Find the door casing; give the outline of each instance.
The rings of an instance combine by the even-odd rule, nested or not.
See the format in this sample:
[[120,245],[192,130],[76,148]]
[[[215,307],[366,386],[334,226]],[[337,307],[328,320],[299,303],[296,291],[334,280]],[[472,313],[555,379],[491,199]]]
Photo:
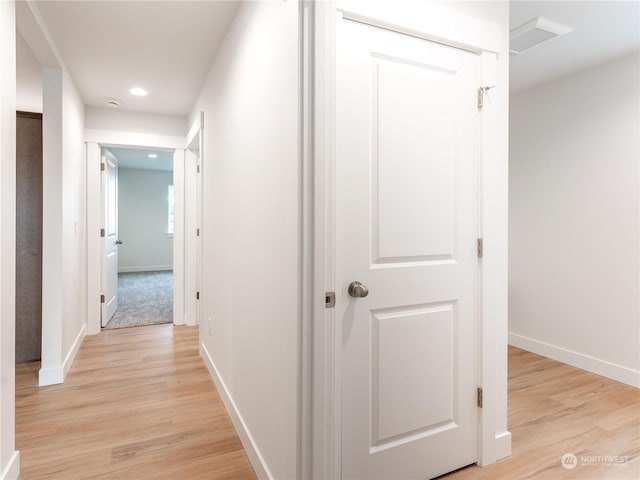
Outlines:
[[[312,358],[302,357],[303,368],[306,360],[313,366],[302,370],[302,412],[309,409],[312,420],[309,427],[302,426],[302,439],[309,438],[309,450],[302,444],[301,461],[302,473],[308,468],[311,478],[340,478],[341,456],[341,329],[333,309],[325,308],[325,293],[342,288],[334,282],[335,242],[335,183],[334,173],[335,151],[335,23],[337,14],[353,20],[475,52],[481,58],[480,86],[497,86],[501,91],[494,101],[486,97],[480,120],[480,173],[479,177],[480,213],[478,237],[484,239],[484,252],[479,272],[478,381],[484,392],[484,407],[479,411],[478,465],[488,465],[511,453],[511,434],[506,430],[507,264],[507,143],[501,115],[507,110],[501,106],[508,97],[508,85],[498,73],[499,55],[503,51],[501,26],[444,9],[426,2],[410,4],[412,8],[404,9],[390,7],[392,1],[316,1],[305,7],[301,20],[302,44],[302,164],[311,170],[312,179],[308,185],[303,177],[303,219],[306,214],[312,230],[310,244],[304,243],[312,253],[313,263],[308,281],[312,286],[311,316]],[[306,202],[305,188],[311,198]],[[304,59],[307,52],[313,57]]]
[[203,156],[203,135],[202,130],[204,113],[200,112],[187,137],[184,161],[185,162],[183,189],[182,195],[184,199],[183,215],[184,245],[182,251],[184,255],[183,263],[184,269],[183,275],[184,281],[184,324],[189,325],[202,325],[202,301],[199,300],[204,292],[202,286],[202,239],[204,235],[202,217],[203,206],[202,202]]
[[[101,158],[105,167],[101,174],[102,210],[102,219],[101,230],[104,230],[105,235],[102,239],[101,266],[101,295],[105,296],[104,301],[101,305],[101,326],[105,327],[117,309],[118,301],[117,274],[118,276],[118,252],[119,248],[117,243],[118,235],[118,164],[117,159],[112,153],[105,149],[101,149]],[[115,169],[115,197],[111,204],[110,180],[111,169]],[[109,224],[110,208],[116,209],[113,213],[115,220],[115,231],[111,233]],[[109,254],[110,250],[115,258],[115,264],[111,270],[109,267]],[[115,281],[115,294],[111,297],[111,290],[110,286],[114,286]]]
[[[101,147],[140,148],[174,150],[174,246],[173,250],[174,264],[174,325],[185,324],[184,313],[185,298],[184,277],[185,242],[184,219],[185,192],[184,185],[186,163],[185,158],[186,142],[185,137],[177,137],[158,135],[136,134],[125,132],[102,130],[85,130],[85,140],[87,151],[87,334],[98,334],[101,330],[100,320],[101,268],[101,239],[99,234],[102,214],[100,192]],[[201,129],[201,118],[197,122],[197,129]]]

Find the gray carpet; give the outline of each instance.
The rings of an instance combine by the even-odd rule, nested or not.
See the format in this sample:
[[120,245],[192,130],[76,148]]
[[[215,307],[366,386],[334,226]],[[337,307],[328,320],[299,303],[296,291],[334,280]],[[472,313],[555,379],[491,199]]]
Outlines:
[[153,272],[118,273],[118,308],[104,329],[110,329],[168,323],[173,322],[173,271],[160,271]]

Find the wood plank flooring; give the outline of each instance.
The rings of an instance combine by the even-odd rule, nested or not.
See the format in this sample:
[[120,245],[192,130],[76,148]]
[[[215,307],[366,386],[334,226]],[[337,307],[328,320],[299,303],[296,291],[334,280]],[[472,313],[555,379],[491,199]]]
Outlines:
[[[596,480],[640,480],[640,390],[514,347],[509,347],[509,364],[508,427],[512,434],[512,456],[484,468],[473,466],[445,476],[445,480],[494,480],[498,479],[519,480],[560,480],[565,479]],[[579,464],[582,456],[605,456],[627,456],[627,463],[609,465],[599,462],[593,465]],[[572,453],[578,457],[578,463],[574,469],[565,469],[560,463],[562,455]]]
[[21,453],[21,480],[53,479],[58,480],[93,479],[136,480],[159,479],[255,479],[255,475],[198,351],[198,328],[158,325],[106,331],[97,336],[86,337],[64,384],[42,388],[36,387],[39,363],[17,365],[16,373],[16,444]]
[[[56,480],[95,479],[131,480],[254,479],[255,475],[197,350],[197,328],[158,325],[109,331],[94,337],[87,337],[64,384],[40,389],[36,387],[39,364],[18,364],[16,379],[16,439],[22,462],[21,480],[51,479]],[[489,467],[469,467],[447,475],[445,480],[558,480],[565,479],[640,480],[640,390],[568,366],[510,346],[509,353],[509,428],[513,435],[513,455]],[[561,466],[560,458],[564,454],[626,456],[629,461],[619,465],[578,465],[569,471]]]

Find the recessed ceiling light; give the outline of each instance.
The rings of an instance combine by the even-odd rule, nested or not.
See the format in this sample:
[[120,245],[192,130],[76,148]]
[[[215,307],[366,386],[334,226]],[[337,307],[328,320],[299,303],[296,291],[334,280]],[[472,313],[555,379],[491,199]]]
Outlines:
[[145,96],[149,93],[146,90],[140,87],[133,87],[135,88],[131,88],[129,91],[132,95],[139,96]]
[[510,31],[510,52],[517,55],[531,48],[551,39],[572,32],[573,28],[554,22],[543,17],[537,17]]
[[159,156],[156,154],[150,153],[152,154],[148,154],[148,158],[156,158]]

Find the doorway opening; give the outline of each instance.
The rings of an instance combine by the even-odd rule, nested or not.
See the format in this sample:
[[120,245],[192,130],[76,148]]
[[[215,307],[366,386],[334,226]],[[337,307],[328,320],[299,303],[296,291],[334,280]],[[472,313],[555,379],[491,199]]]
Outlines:
[[173,256],[174,210],[173,151],[156,149],[103,147],[101,152],[104,166],[102,182],[103,218],[104,226],[102,265],[102,290],[104,297],[101,310],[101,328],[108,329],[141,326],[173,322]]
[[[118,294],[118,273],[140,273],[170,271],[172,290],[171,300],[172,312],[163,314],[175,325],[198,325],[197,308],[200,280],[198,263],[201,235],[201,207],[202,135],[203,113],[192,125],[187,137],[150,136],[108,131],[89,135],[87,142],[87,334],[94,335],[101,331],[115,313],[113,297]],[[143,170],[138,163],[128,164],[127,155],[142,155],[141,162],[148,166],[150,160],[164,160],[164,167],[154,169],[171,178],[158,188],[155,203],[162,205],[156,209],[158,238],[153,243],[125,238],[119,235],[128,235],[123,223],[117,221],[117,213],[127,216],[134,210],[123,203],[127,200],[117,198],[119,176],[121,184],[134,182],[133,195],[139,195],[141,190],[148,187],[149,181],[135,181],[126,176],[136,170]],[[171,255],[164,254],[166,259],[143,262],[128,254],[137,248],[149,254],[159,241],[170,245]],[[110,177],[113,181],[111,188],[111,208],[116,217],[110,216],[106,210],[109,205],[107,181]],[[108,263],[108,251],[122,253],[120,265],[113,255]],[[167,285],[169,275],[165,274],[164,279],[156,278],[153,283]],[[134,216],[129,222],[138,227],[141,221]],[[119,223],[125,230],[118,232]],[[104,278],[108,270],[110,281]],[[157,306],[151,300],[147,305]],[[154,275],[137,275],[141,277],[150,277]],[[107,305],[110,310],[102,314]],[[120,169],[126,173],[115,174]],[[124,274],[121,283],[126,282]],[[152,159],[148,155],[158,155]],[[118,163],[124,157],[124,163]]]

